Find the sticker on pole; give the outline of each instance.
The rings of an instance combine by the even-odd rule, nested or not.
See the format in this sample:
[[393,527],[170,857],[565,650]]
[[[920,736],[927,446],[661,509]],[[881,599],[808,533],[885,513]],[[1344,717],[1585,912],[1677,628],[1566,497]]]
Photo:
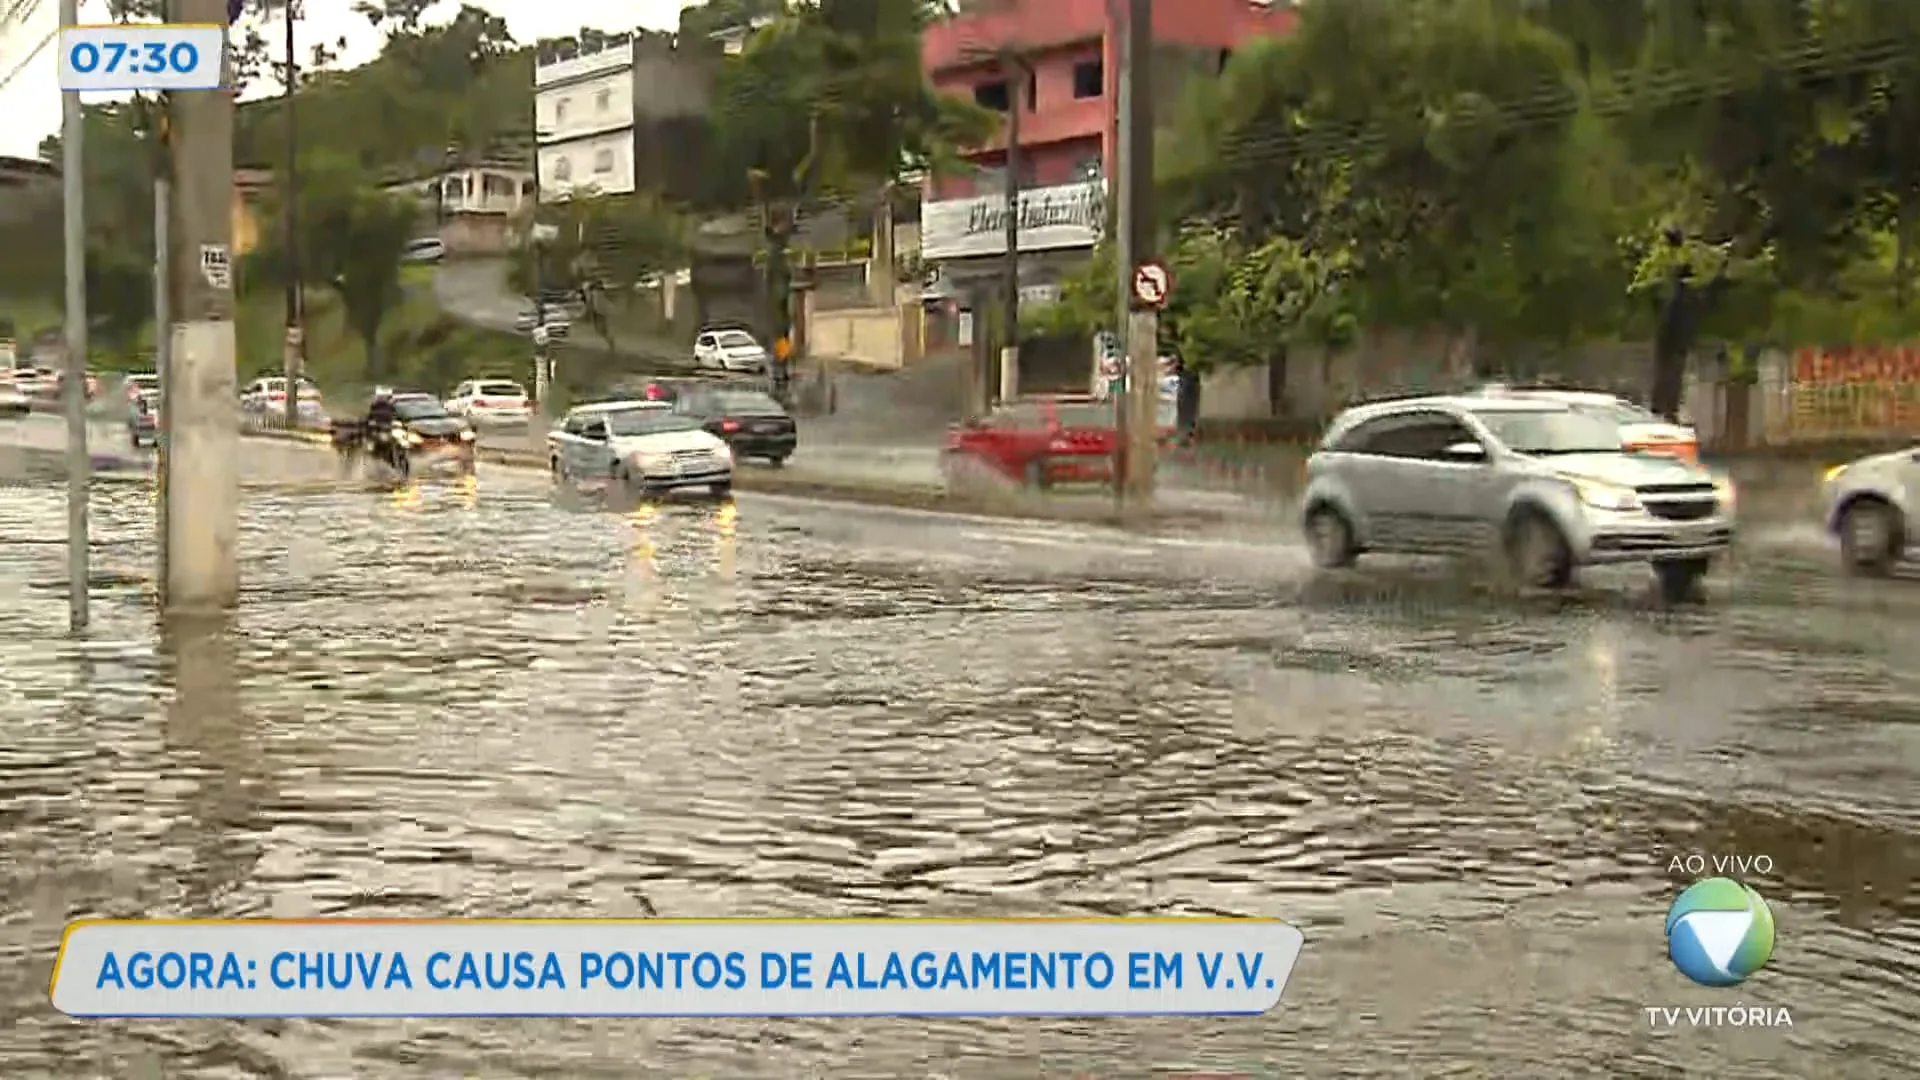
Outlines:
[[230,291],[232,286],[231,259],[227,246],[222,244],[203,244],[200,248],[200,269],[204,280],[210,288],[223,291]]
[[1170,296],[1172,287],[1172,276],[1166,264],[1155,260],[1140,263],[1135,269],[1132,278],[1132,290],[1137,306],[1152,309],[1164,308]]

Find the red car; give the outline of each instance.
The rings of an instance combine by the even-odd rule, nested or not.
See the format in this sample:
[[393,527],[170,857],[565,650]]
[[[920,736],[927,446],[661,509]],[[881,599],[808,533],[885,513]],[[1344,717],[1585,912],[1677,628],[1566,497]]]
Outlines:
[[[981,420],[950,427],[943,454],[949,475],[962,463],[981,464],[994,472],[1033,487],[1046,487],[1061,483],[1108,483],[1112,478],[1113,456],[1117,438],[1113,403],[1086,398],[1034,398],[1005,403]],[[1172,434],[1171,426],[1163,423],[1160,434],[1164,443]]]

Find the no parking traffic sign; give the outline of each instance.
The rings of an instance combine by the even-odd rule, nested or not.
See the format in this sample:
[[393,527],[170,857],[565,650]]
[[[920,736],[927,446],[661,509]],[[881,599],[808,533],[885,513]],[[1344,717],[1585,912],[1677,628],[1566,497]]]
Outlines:
[[1132,292],[1137,307],[1157,310],[1165,306],[1171,293],[1172,285],[1172,276],[1167,266],[1158,260],[1147,260],[1136,266],[1132,279]]

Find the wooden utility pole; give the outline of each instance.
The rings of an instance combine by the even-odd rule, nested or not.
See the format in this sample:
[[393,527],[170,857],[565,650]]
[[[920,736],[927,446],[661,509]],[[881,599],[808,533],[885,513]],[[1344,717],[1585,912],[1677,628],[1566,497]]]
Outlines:
[[[167,433],[168,605],[179,612],[225,608],[237,602],[238,433],[232,239],[234,95],[230,89],[174,91],[169,96],[169,129],[173,179],[171,244],[172,318],[169,378],[165,390],[171,426]],[[169,16],[175,23],[230,25],[229,0],[172,0]],[[231,74],[231,57],[223,55],[223,70]]]

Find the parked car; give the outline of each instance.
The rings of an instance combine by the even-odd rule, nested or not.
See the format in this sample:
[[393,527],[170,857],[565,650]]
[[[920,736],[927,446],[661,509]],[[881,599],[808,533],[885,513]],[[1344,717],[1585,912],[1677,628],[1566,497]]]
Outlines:
[[448,412],[475,426],[499,426],[527,424],[531,416],[530,398],[524,388],[517,383],[506,379],[476,379],[464,381],[456,387],[445,403]]
[[[285,377],[256,377],[241,392],[242,407],[250,412],[265,412],[283,409],[286,398],[287,381]],[[321,397],[318,387],[305,377],[299,377],[298,382],[298,395],[302,406],[309,402],[319,404]]]
[[1511,389],[1494,385],[1485,391],[1490,394],[1512,393],[1545,400],[1557,401],[1618,425],[1621,433],[1623,448],[1632,451],[1670,454],[1692,461],[1698,461],[1698,436],[1694,427],[1670,422],[1641,406],[1611,393],[1557,389]]
[[764,392],[707,384],[682,384],[673,406],[678,412],[696,418],[705,430],[727,442],[735,458],[763,458],[776,467],[781,467],[797,448],[797,424],[784,406]]
[[739,329],[708,329],[697,334],[694,349],[694,359],[696,368],[763,373],[768,364],[768,351],[747,331]]
[[424,237],[409,241],[403,251],[402,260],[406,262],[427,263],[440,261],[446,255],[446,246],[438,237]]
[[26,416],[32,411],[32,402],[28,395],[21,390],[13,379],[9,378],[0,378],[0,416],[11,418],[18,418]]
[[1839,542],[1843,565],[1849,572],[1869,576],[1886,576],[1911,555],[1920,538],[1912,527],[1916,495],[1920,495],[1920,445],[1905,449],[1873,455],[1827,470],[1823,487],[1826,529]]
[[1478,393],[1401,399],[1350,408],[1338,416],[1308,463],[1302,520],[1311,557],[1323,569],[1348,566],[1365,553],[1496,554],[1521,584],[1558,588],[1570,583],[1579,567],[1605,563],[1650,563],[1663,596],[1675,601],[1693,597],[1714,560],[1730,548],[1736,527],[1732,487],[1692,462],[1622,450],[1618,425],[1562,402],[1523,395]]
[[[1114,455],[1118,438],[1113,402],[1075,396],[1030,397],[1004,403],[980,420],[950,426],[943,450],[943,470],[952,484],[962,479],[967,470],[978,467],[1037,489],[1064,483],[1111,483]],[[1161,401],[1159,437],[1164,445],[1175,437],[1172,402]]]
[[582,479],[609,480],[637,493],[658,493],[690,487],[706,487],[717,497],[730,493],[733,476],[733,454],[725,440],[703,429],[699,419],[675,411],[667,402],[640,400],[623,400],[579,406],[569,413],[558,430],[548,434],[550,469],[557,483],[570,485]]

